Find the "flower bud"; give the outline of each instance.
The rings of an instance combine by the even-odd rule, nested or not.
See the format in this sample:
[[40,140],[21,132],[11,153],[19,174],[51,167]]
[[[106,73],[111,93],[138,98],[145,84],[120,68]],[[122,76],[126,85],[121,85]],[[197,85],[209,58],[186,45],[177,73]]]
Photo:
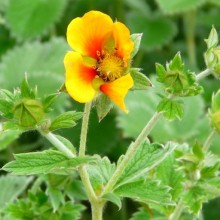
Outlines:
[[20,101],[14,106],[14,118],[20,126],[25,127],[32,127],[34,126],[41,121],[44,117],[44,110],[43,105],[39,101],[32,99],[27,99],[25,98]]

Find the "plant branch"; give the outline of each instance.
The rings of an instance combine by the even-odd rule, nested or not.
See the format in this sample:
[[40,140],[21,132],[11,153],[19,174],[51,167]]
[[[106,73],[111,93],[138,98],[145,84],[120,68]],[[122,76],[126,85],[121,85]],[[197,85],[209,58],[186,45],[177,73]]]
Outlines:
[[67,147],[52,133],[51,132],[44,134],[46,133],[41,132],[42,135],[51,143],[60,151],[64,153],[68,158],[73,158],[77,156]]
[[206,69],[198,74],[196,76],[196,80],[199,81],[204,78],[211,74],[212,72],[212,70],[207,68],[208,69]]
[[179,220],[179,218],[184,208],[184,204],[182,199],[180,199],[173,213],[170,215],[169,220]]
[[215,136],[216,132],[217,131],[213,130],[211,132],[205,141],[203,146],[203,150],[206,152],[207,152],[210,146],[214,136]]
[[[82,121],[82,125],[80,139],[79,156],[85,156],[86,147],[87,135],[88,131],[88,127],[90,112],[92,104],[92,102],[90,102],[85,104],[84,113]],[[96,204],[97,204],[97,197],[91,184],[88,173],[86,169],[85,165],[84,165],[79,168],[79,170],[80,176],[82,180],[84,186],[89,199],[92,207],[93,207],[95,203]],[[98,220],[101,219],[97,217],[95,212],[91,214],[95,217],[93,217],[93,220]],[[92,208],[92,212],[94,211],[93,208]],[[98,208],[96,205],[96,210]],[[101,211],[102,213],[102,210]]]

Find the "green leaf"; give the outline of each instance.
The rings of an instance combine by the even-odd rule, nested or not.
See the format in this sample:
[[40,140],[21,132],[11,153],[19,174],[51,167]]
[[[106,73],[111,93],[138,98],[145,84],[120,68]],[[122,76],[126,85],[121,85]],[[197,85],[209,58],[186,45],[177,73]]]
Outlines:
[[19,0],[14,1],[10,1],[6,11],[6,17],[8,26],[14,36],[20,40],[24,40],[36,38],[49,31],[52,27],[59,19],[63,13],[67,2],[66,0],[54,0],[52,5],[50,1],[39,1]]
[[[129,161],[129,162],[122,173],[117,183],[117,187],[125,183],[133,181],[138,179],[139,178],[144,176],[148,172],[154,168],[162,162],[165,158],[169,156],[176,147],[176,144],[172,143],[168,143],[168,144],[164,146],[156,143],[152,144],[146,142],[141,145],[136,153]],[[131,146],[129,147],[132,147],[132,143]]]
[[[68,49],[68,47],[64,39],[60,38],[55,38],[45,43],[36,42],[26,43],[20,46],[17,46],[10,50],[2,57],[0,65],[1,78],[0,81],[0,87],[3,88],[12,90],[20,85],[19,84],[23,79],[26,72],[31,87],[35,87],[37,85],[39,91],[39,95],[50,94],[59,89],[64,80],[64,72],[63,59],[64,55]],[[16,72],[16,77],[13,76]]]
[[89,173],[91,182],[94,188],[97,193],[100,192],[107,183],[113,174],[115,170],[115,166],[114,162],[113,165],[107,157],[102,158],[98,157],[96,157],[96,163],[88,165],[87,167],[88,173]]
[[205,192],[207,196],[207,199],[212,200],[210,199],[214,199],[220,197],[220,180],[217,176],[216,178],[213,178],[201,183],[201,184],[198,185],[205,191]]
[[20,89],[22,98],[26,98],[35,99],[36,97],[36,91],[33,91],[30,87],[27,80],[27,76],[25,74],[25,79],[21,82]]
[[165,70],[164,66],[158,63],[156,63],[156,72],[158,77],[158,81],[161,82],[163,81],[166,74],[166,70]]
[[182,119],[184,110],[183,107],[183,103],[178,101],[173,100],[165,98],[159,103],[159,105],[157,107],[157,111],[159,112],[163,112],[164,117],[169,120],[175,120],[173,119],[178,118],[180,120]]
[[131,68],[130,71],[131,76],[134,82],[134,84],[133,89],[136,90],[145,90],[152,86],[152,84],[150,80],[149,80],[147,76],[146,76],[142,73],[141,73],[139,68]]
[[207,43],[207,48],[209,49],[217,46],[218,44],[218,34],[215,28],[213,27],[215,26],[213,26],[209,35],[208,39],[205,39],[206,45]]
[[141,43],[141,49],[145,50],[146,51],[150,51],[161,47],[167,44],[172,40],[175,35],[177,31],[175,24],[168,18],[166,17],[149,15],[151,16],[146,16],[146,12],[144,15],[139,13],[133,13],[135,12],[131,13],[127,13],[127,22],[128,23],[130,28],[131,28],[131,32],[136,33],[143,33],[143,35]]
[[32,179],[31,177],[19,176],[14,176],[6,175],[0,177],[0,209],[3,209],[7,203],[12,202],[23,192],[31,181]]
[[52,93],[54,94],[50,94],[45,97],[44,98],[42,101],[42,103],[44,107],[44,111],[47,112],[51,111],[51,109],[55,101],[59,94],[57,93]]
[[12,115],[13,105],[14,107],[13,102],[3,99],[0,99],[0,112],[4,117],[8,118],[12,118],[12,117],[13,113]]
[[109,201],[116,205],[116,207],[117,205],[120,211],[121,207],[122,206],[120,197],[117,196],[113,193],[106,193],[108,194],[104,194],[102,197],[108,201]]
[[156,181],[147,179],[143,180],[132,182],[122,185],[114,190],[115,194],[121,197],[125,197],[130,198],[146,203],[151,203],[163,205],[174,205],[171,200],[170,194],[168,193],[169,189],[167,186],[163,185]]
[[5,149],[6,147],[7,149],[7,146],[17,139],[21,133],[21,131],[17,130],[4,130],[6,131],[1,131],[0,134],[0,151]]
[[182,61],[182,59],[179,51],[174,57],[169,64],[169,69],[174,71],[176,70],[183,71],[184,69],[184,65]]
[[68,111],[70,112],[66,112],[58,116],[52,121],[50,126],[49,129],[51,131],[58,130],[56,129],[69,128],[74,127],[76,125],[76,121],[80,119],[82,117],[83,113],[82,112]]
[[97,112],[99,120],[99,122],[107,115],[113,106],[113,104],[109,98],[104,94],[100,94],[102,95],[99,95],[95,101],[94,105],[95,105]]
[[59,208],[62,202],[63,204],[64,202],[64,196],[60,189],[50,186],[46,189],[48,190],[46,191],[51,201],[51,203],[53,208],[53,212],[56,212]]
[[177,200],[182,192],[183,190],[183,183],[184,179],[183,172],[180,170],[178,170],[176,165],[175,160],[174,154],[171,154],[164,160],[160,163],[156,170],[156,175],[158,179],[162,181],[162,183],[170,187],[171,188],[170,192],[172,196],[173,200]]
[[195,214],[198,214],[202,207],[203,200],[205,195],[205,190],[198,186],[195,186],[191,188],[190,189],[185,195],[184,198],[184,202],[189,209],[191,211]]
[[66,171],[68,169],[73,169],[77,167],[82,164],[93,161],[94,159],[90,157],[78,157],[71,159],[67,158],[65,155],[58,151],[50,150],[45,150],[47,151],[30,153],[15,154],[15,161],[12,161],[6,164],[2,169],[8,172],[12,172],[13,174],[22,175],[28,175],[46,173],[52,172],[52,173],[57,171],[55,170],[62,170]]
[[164,13],[169,14],[180,13],[192,10],[193,9],[195,9],[202,5],[204,2],[205,4],[205,0],[179,0],[171,1],[157,0],[155,1],[159,4],[158,5]]
[[142,36],[144,34],[140,33],[135,33],[137,34],[133,34],[130,36],[131,40],[134,42],[134,48],[131,54],[131,58],[133,58],[138,52],[140,47]]
[[65,220],[70,220],[68,219],[76,220],[81,219],[81,217],[80,219],[82,211],[86,208],[83,205],[79,204],[74,204],[71,202],[67,202],[60,210],[62,214],[60,219]]

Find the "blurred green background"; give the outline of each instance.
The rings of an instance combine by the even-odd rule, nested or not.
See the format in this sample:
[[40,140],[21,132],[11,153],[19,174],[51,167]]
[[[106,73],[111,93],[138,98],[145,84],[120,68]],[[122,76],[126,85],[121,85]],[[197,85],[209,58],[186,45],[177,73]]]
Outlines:
[[[70,49],[66,42],[66,29],[69,22],[74,18],[82,15],[86,12],[92,10],[98,10],[108,14],[114,19],[123,22],[128,26],[132,33],[144,33],[139,53],[135,57],[132,63],[134,67],[142,68],[143,72],[154,82],[155,87],[147,91],[131,91],[126,98],[127,107],[130,111],[127,115],[115,108],[110,113],[104,120],[99,124],[95,110],[93,110],[89,127],[88,142],[88,154],[108,155],[112,161],[116,161],[120,155],[124,153],[131,140],[135,138],[147,122],[155,110],[159,100],[157,93],[161,92],[155,81],[155,61],[165,65],[179,50],[187,67],[197,73],[205,68],[203,54],[207,48],[203,38],[207,38],[213,24],[220,35],[220,0],[0,0],[0,88],[12,90],[17,87],[27,72],[29,82],[33,86],[37,85],[39,92],[41,96],[57,91],[64,81],[64,72],[63,59],[66,52]],[[181,143],[186,142],[191,143],[196,140],[202,143],[209,133],[209,122],[207,116],[207,108],[209,107],[212,93],[220,88],[220,83],[211,76],[201,82],[206,92],[202,95],[184,99],[185,105],[185,113],[182,121],[175,121],[168,123],[162,119],[153,130],[150,136],[151,140],[164,143],[170,139]],[[6,146],[0,146],[0,166],[13,159],[13,153],[34,151],[48,148],[51,145],[36,132],[28,132]],[[128,219],[137,208],[137,204],[125,199],[122,211],[117,211],[115,207],[110,205],[105,212],[105,219]],[[75,109],[82,110],[84,106],[71,100],[67,94],[62,94],[56,104],[55,108],[56,112]],[[204,220],[220,220],[220,198],[204,206]],[[79,141],[80,123],[75,128],[59,131],[59,133],[72,141],[77,148]],[[220,154],[220,138],[215,138],[211,149],[216,154]]]

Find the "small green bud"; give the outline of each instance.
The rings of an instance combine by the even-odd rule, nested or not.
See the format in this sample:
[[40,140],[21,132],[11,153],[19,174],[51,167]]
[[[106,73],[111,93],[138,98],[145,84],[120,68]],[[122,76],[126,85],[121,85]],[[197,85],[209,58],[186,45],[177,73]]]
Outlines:
[[190,96],[199,94],[202,90],[201,88],[196,81],[196,77],[195,74],[185,69],[185,65],[182,61],[180,53],[177,53],[173,59],[166,65],[166,69],[160,64],[156,64],[157,81],[161,83],[163,83],[165,91],[170,94],[172,94],[176,96],[180,96],[182,97],[186,96]]
[[218,90],[216,94],[213,95],[212,100],[212,104],[209,114],[211,122],[212,127],[218,131],[219,133],[220,131],[220,90]]
[[23,127],[32,127],[39,123],[44,117],[44,110],[43,105],[39,101],[32,99],[27,99],[25,98],[20,101],[14,106],[14,119],[16,119],[19,125]]

